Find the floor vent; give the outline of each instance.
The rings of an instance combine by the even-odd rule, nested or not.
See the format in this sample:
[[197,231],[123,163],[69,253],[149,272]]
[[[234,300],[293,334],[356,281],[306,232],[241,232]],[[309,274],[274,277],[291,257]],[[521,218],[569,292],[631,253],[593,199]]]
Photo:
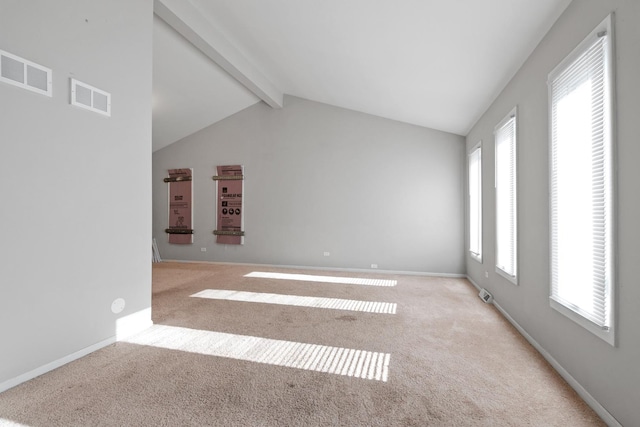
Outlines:
[[479,296],[482,301],[489,304],[490,303],[492,303],[493,299],[493,297],[486,289],[482,288],[480,291]]

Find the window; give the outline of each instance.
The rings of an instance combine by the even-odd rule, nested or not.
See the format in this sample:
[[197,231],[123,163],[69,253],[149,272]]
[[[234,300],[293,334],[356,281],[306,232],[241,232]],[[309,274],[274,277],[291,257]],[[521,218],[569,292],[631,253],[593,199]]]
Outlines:
[[469,205],[469,249],[471,257],[477,261],[482,262],[482,173],[481,150],[481,143],[478,143],[471,151],[468,156],[468,175]]
[[513,109],[507,116],[495,129],[495,178],[496,200],[496,271],[517,285],[517,189],[516,166],[516,109]]
[[613,249],[613,109],[613,42],[611,17],[607,17],[549,76],[550,116],[550,176],[551,306],[615,346],[613,325],[614,270]]

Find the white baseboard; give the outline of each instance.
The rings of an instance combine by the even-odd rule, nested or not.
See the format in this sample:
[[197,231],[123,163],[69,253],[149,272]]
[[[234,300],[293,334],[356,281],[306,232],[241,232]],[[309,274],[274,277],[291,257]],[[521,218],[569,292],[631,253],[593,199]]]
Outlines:
[[0,383],[0,393],[16,386],[60,367],[83,357],[89,354],[134,334],[142,331],[152,325],[151,316],[151,308],[148,308],[116,320],[116,335],[113,336],[61,358],[13,378]]
[[22,383],[30,380],[62,366],[116,342],[116,337],[114,336],[90,346],[39,367],[9,380],[0,383],[0,392],[5,391]]
[[213,264],[226,265],[234,265],[249,266],[274,268],[293,269],[328,271],[337,271],[361,273],[399,274],[404,275],[435,277],[462,278],[466,278],[466,274],[448,273],[420,272],[412,271],[393,270],[373,269],[342,268],[336,267],[303,266],[291,265],[267,264],[246,263],[228,262],[204,261],[166,259],[161,262],[192,263]]
[[465,276],[468,281],[479,291],[481,290],[480,286],[472,279],[467,275],[468,276]]
[[[559,362],[552,357],[549,353],[510,316],[508,312],[497,303],[494,296],[493,304],[496,308],[518,331],[543,357],[579,395],[602,419],[609,427],[623,427],[574,377],[573,378],[565,368],[561,366]],[[476,283],[468,276],[466,276],[467,280],[480,291],[480,286]]]

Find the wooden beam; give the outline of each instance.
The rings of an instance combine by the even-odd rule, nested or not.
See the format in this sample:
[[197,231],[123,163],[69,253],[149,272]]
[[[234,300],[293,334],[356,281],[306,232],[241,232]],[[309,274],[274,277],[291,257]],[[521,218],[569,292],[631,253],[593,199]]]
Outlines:
[[279,90],[246,58],[222,35],[206,17],[188,1],[180,0],[154,0],[154,13],[190,42],[230,75],[270,106],[274,108],[283,108],[283,93]]

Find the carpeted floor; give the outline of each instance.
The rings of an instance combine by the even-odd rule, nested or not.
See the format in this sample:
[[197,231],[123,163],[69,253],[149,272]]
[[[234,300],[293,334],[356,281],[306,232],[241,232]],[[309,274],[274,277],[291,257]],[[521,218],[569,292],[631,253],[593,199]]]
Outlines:
[[517,426],[602,426],[603,422],[494,308],[481,302],[472,286],[464,279],[317,271],[301,271],[237,265],[183,263],[153,264],[153,328],[123,342],[119,342],[0,394],[0,423],[13,422],[28,426]]

